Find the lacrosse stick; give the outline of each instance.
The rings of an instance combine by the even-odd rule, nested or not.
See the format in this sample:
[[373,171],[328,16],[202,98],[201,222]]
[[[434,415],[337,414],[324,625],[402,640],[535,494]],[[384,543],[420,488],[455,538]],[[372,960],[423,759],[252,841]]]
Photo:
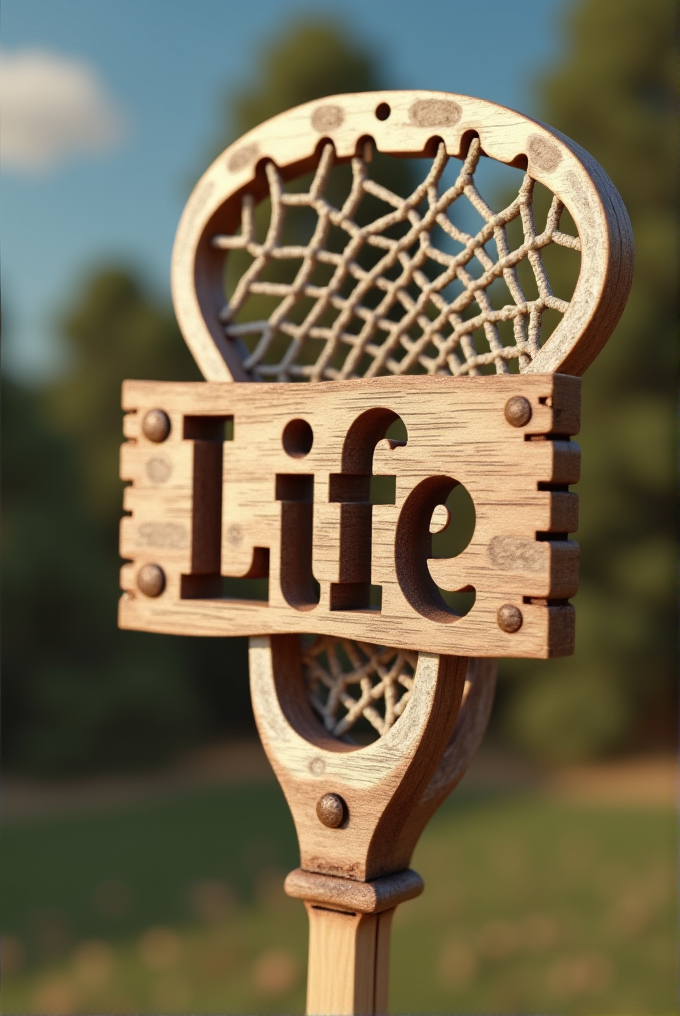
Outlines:
[[[390,922],[397,904],[421,893],[423,884],[408,862],[426,821],[466,772],[490,715],[498,656],[546,658],[572,653],[578,564],[576,495],[568,489],[579,477],[579,378],[610,335],[624,307],[633,270],[630,225],[619,195],[598,164],[573,142],[534,120],[490,102],[444,93],[402,91],[341,95],[299,106],[254,129],[221,154],[196,187],[181,219],[172,260],[173,299],[182,333],[208,383],[125,382],[122,475],[127,480],[120,618],[122,627],[196,635],[250,635],[251,696],[261,739],[291,808],[299,839],[301,866],[286,878],[286,891],[306,903],[310,925],[307,1011],[314,1015],[386,1012]],[[474,532],[462,553],[433,557],[432,537],[450,524],[446,500],[459,484],[468,489],[477,515]],[[482,158],[524,170],[518,190],[502,210],[492,210],[477,183]],[[371,177],[372,153],[421,160],[422,176],[410,195],[399,195]],[[570,298],[550,288],[548,247],[581,262]],[[234,596],[234,580],[269,579],[268,599]],[[450,594],[466,590],[476,598],[466,614],[453,608]],[[540,223],[535,207],[539,188],[550,193]],[[465,202],[478,218],[474,227],[457,210]],[[372,477],[390,477],[377,498]],[[566,208],[576,230],[560,224]],[[361,725],[377,737],[362,744]]]

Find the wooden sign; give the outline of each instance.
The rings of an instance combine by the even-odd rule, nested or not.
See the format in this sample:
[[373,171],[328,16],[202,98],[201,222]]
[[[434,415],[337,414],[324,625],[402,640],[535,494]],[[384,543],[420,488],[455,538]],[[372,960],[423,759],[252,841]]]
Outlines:
[[[364,379],[316,386],[129,382],[124,383],[125,433],[120,475],[128,481],[120,551],[131,562],[122,568],[121,626],[161,632],[210,635],[258,635],[303,632],[337,635],[426,651],[471,656],[555,657],[573,652],[574,612],[568,600],[578,589],[578,546],[566,536],[577,529],[577,497],[567,487],[579,479],[580,450],[568,437],[578,431],[580,380],[563,375],[461,377],[419,376]],[[445,500],[459,482],[468,489],[476,511],[475,533],[466,549],[455,558],[432,558],[432,529],[447,523]],[[269,578],[267,601],[223,596],[223,578]],[[473,608],[462,618],[445,602],[440,591],[474,590]],[[389,477],[387,503],[371,504],[371,476]],[[406,427],[407,442],[385,439],[386,430],[398,419]]]

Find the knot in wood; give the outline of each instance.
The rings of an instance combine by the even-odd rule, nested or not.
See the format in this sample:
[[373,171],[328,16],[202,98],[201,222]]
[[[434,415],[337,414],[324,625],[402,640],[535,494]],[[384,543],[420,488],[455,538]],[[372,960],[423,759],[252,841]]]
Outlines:
[[506,419],[509,424],[514,427],[523,427],[530,422],[532,415],[532,408],[530,403],[524,396],[516,396],[509,399],[505,406],[504,413]]
[[167,413],[160,409],[152,409],[145,416],[142,425],[142,429],[145,436],[154,443],[161,443],[165,441],[170,434],[171,426],[171,422]]
[[318,801],[316,807],[317,816],[322,824],[330,828],[336,828],[340,826],[346,818],[347,812],[347,807],[345,801],[340,795],[333,793],[326,793]]

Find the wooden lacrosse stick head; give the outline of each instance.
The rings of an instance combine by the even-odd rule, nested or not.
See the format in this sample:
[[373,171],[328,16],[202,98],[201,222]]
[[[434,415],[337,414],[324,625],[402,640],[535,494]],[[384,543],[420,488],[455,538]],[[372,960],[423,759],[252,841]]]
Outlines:
[[[422,888],[407,865],[422,827],[468,766],[489,718],[497,656],[548,657],[572,653],[578,566],[576,495],[568,489],[579,476],[579,378],[609,336],[625,305],[632,272],[631,228],[620,198],[601,168],[573,142],[536,121],[492,103],[448,93],[381,92],[335,96],[292,109],[251,131],[219,156],[195,188],[179,225],[172,266],[173,299],[181,330],[208,383],[125,382],[122,475],[129,482],[121,531],[123,628],[197,635],[250,635],[253,705],[262,740],[291,807],[300,842],[301,868],[288,877],[287,891],[307,901],[311,929],[308,1009],[311,1013],[377,1012],[385,1007],[388,924],[396,905]],[[446,522],[445,501],[457,484],[465,485],[475,505],[476,526],[466,550],[452,558],[433,558],[431,532]],[[389,156],[422,157],[427,173],[410,196],[396,195],[370,178],[372,148]],[[516,197],[503,210],[493,212],[474,181],[482,156],[526,171]],[[550,245],[571,249],[582,261],[570,300],[554,295],[541,253]],[[268,601],[223,595],[223,579],[269,578]],[[316,217],[311,236],[294,243],[286,235],[286,216],[299,208]],[[336,164],[351,165],[351,182],[341,202],[327,197],[329,174]],[[366,716],[382,736],[363,748],[346,740],[358,716]],[[251,258],[231,293],[225,296],[225,257]],[[543,225],[535,221],[532,196],[537,182],[554,195]],[[475,590],[474,607],[463,617],[448,605],[445,592]],[[481,218],[477,231],[462,228],[454,202],[466,199]],[[393,495],[376,502],[370,491],[373,477],[391,477]],[[537,295],[525,296],[517,269],[530,264]],[[328,690],[326,699],[309,698],[300,670]],[[381,215],[361,218],[365,197],[384,203]],[[550,336],[541,333],[547,309],[561,316]],[[449,158],[463,162],[455,182],[444,183]],[[576,236],[559,226],[564,207],[574,220]],[[521,221],[521,240],[509,243],[507,226]],[[256,208],[266,198],[270,203],[264,227]],[[318,637],[312,648],[299,646],[304,633]],[[389,436],[398,420],[407,440]]]
[[369,139],[380,152],[397,156],[430,157],[442,141],[448,157],[460,159],[468,153],[471,139],[478,137],[483,155],[500,163],[526,168],[531,179],[547,187],[570,213],[577,228],[581,258],[579,279],[563,319],[543,347],[524,368],[524,372],[582,375],[611,334],[625,306],[632,279],[633,251],[631,226],[619,193],[597,162],[582,148],[560,133],[522,114],[491,102],[456,94],[416,91],[387,91],[334,96],[294,108],[256,127],[230,146],[208,169],[192,193],[179,224],[172,264],[173,299],[181,331],[207,381],[252,380],[235,343],[227,339],[220,313],[224,308],[223,251],[213,241],[218,234],[232,235],[240,225],[242,196],[249,192],[256,201],[269,192],[264,168],[271,160],[285,181],[316,168],[325,142],[331,141],[338,162],[361,155]]

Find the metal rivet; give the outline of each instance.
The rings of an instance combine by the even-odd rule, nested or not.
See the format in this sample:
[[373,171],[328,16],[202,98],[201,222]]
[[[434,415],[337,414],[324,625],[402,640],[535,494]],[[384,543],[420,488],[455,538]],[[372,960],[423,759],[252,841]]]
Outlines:
[[509,399],[506,404],[504,410],[504,414],[506,419],[509,424],[515,427],[523,427],[532,419],[532,409],[531,405],[527,399],[521,396],[516,396]]
[[330,828],[336,828],[340,826],[345,819],[347,812],[347,807],[345,802],[340,795],[333,793],[327,793],[318,800],[316,807],[317,816],[324,825]]
[[142,429],[145,436],[154,443],[160,443],[166,440],[170,433],[171,427],[171,422],[167,413],[160,409],[155,409],[148,412],[145,416],[142,425]]
[[137,577],[137,586],[144,595],[154,598],[162,594],[166,585],[166,579],[165,574],[162,568],[155,564],[146,564],[139,571]]
[[515,633],[521,628],[523,621],[523,616],[519,608],[511,604],[505,604],[498,609],[497,616],[497,622],[502,631],[509,633]]

